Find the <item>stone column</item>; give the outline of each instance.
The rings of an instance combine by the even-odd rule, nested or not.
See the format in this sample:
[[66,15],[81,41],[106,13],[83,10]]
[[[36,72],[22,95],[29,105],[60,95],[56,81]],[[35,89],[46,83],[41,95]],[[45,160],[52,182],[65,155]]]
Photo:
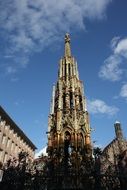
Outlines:
[[85,143],[86,145],[90,145],[90,134],[87,134],[85,137]]
[[52,98],[51,103],[50,114],[54,114],[54,110],[55,102],[55,85],[53,85],[53,87]]
[[62,149],[64,146],[63,134],[60,134],[59,137],[59,145]]
[[73,66],[73,73],[75,77],[76,74],[76,66],[74,61]]
[[62,76],[62,66],[63,68],[62,63],[62,59],[60,59],[60,63],[59,70],[59,75],[60,79]]
[[70,63],[70,76],[72,76],[72,63]]
[[84,94],[84,86],[82,82],[81,83],[81,87],[82,99],[83,110],[85,113],[86,109],[86,102]]
[[50,136],[48,139],[48,147],[52,147],[52,143],[51,138]]
[[69,63],[68,65],[68,61],[66,61],[66,75],[67,77],[69,73],[68,72],[69,68],[68,67]]
[[77,79],[79,79],[79,74],[78,69],[77,62],[75,62],[75,66]]
[[74,135],[75,143],[75,148],[77,152],[77,133],[76,131]]
[[63,74],[63,78],[65,75],[65,61],[63,61],[62,65],[62,69],[63,73],[62,71]]
[[58,103],[58,107],[59,109],[63,109],[63,105],[62,94],[62,85],[60,79],[59,81],[59,92]]

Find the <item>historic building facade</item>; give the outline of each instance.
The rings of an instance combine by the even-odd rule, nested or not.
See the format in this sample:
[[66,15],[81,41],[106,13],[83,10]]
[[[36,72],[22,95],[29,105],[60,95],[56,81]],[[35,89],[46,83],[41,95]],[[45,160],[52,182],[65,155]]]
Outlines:
[[0,105],[0,160],[3,164],[4,163],[10,158],[13,158],[18,156],[18,155],[21,151],[24,152],[28,153],[29,160],[34,158],[34,153],[36,148],[35,146],[24,133],[15,123],[4,110]]
[[48,128],[48,146],[47,150],[49,157],[55,159],[56,163],[62,162],[63,158],[66,163],[70,161],[72,164],[73,160],[77,165],[77,159],[78,162],[82,161],[84,156],[91,156],[92,150],[91,148],[90,131],[89,115],[86,106],[86,99],[84,93],[83,82],[79,78],[77,63],[74,57],[72,56],[71,51],[70,42],[70,38],[69,34],[65,34],[65,52],[63,58],[61,58],[59,64],[58,79],[56,85],[53,86],[53,89],[51,105],[49,117]]
[[107,171],[105,170],[110,166],[118,166],[119,161],[123,155],[127,152],[127,142],[123,135],[122,129],[121,127],[121,123],[117,121],[116,121],[114,125],[115,133],[116,137],[104,148],[102,154],[101,158],[101,162],[103,162],[102,167],[104,166],[105,167],[103,171]]

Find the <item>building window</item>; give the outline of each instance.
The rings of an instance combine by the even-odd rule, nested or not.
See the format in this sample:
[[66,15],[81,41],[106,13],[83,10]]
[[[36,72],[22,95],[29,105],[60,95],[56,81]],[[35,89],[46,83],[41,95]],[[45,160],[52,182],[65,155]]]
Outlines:
[[18,146],[16,144],[15,149],[15,154],[18,154]]
[[5,164],[8,158],[8,154],[6,153],[5,152],[4,158],[4,162]]
[[21,150],[21,149],[20,146],[18,151],[20,154]]
[[14,146],[15,146],[14,142],[12,142],[11,149],[12,152],[14,152]]
[[16,133],[15,134],[14,132],[13,137],[16,138]]
[[6,136],[4,135],[3,134],[2,144],[5,145],[6,140]]
[[7,143],[7,148],[10,146],[11,140],[9,137]]
[[9,126],[7,124],[5,127],[5,130],[8,130]]
[[21,142],[21,137],[19,135],[18,140],[19,145]]
[[7,122],[3,121],[0,121],[0,124],[1,130],[4,129],[5,123]]
[[15,140],[17,140],[18,136],[17,138],[17,133],[15,133]]
[[10,129],[10,134],[13,134],[14,132],[14,130],[12,129]]
[[0,161],[2,161],[3,155],[3,150],[0,149]]

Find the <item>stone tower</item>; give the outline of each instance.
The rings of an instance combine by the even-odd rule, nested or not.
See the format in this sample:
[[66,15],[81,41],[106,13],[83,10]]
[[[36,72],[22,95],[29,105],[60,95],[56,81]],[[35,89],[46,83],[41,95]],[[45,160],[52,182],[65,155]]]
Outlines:
[[114,125],[116,137],[118,139],[123,139],[123,135],[120,122],[118,121],[116,121]]
[[118,121],[116,121],[114,125],[116,137],[118,143],[118,147],[120,152],[121,153],[126,150],[127,146],[126,147],[126,143],[127,145],[126,140],[123,136],[122,128],[121,127],[121,123]]
[[76,159],[77,154],[81,161],[85,155],[90,156],[91,154],[90,130],[89,115],[86,108],[86,99],[84,95],[84,90],[82,81],[79,78],[77,63],[75,59],[71,53],[70,38],[69,34],[65,34],[65,50],[63,58],[61,58],[59,64],[58,79],[56,85],[53,86],[53,90],[51,104],[48,125],[48,146],[47,151],[50,158],[56,158],[58,164],[63,158],[67,162],[73,158]]

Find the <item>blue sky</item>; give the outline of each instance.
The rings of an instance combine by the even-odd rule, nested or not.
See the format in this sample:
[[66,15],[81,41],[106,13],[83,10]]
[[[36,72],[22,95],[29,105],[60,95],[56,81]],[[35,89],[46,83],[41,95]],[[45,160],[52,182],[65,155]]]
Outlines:
[[53,84],[57,81],[58,66],[59,60],[64,53],[64,36],[66,32],[70,32],[71,40],[72,55],[77,59],[80,77],[84,84],[85,94],[87,98],[88,109],[90,114],[91,127],[95,130],[92,133],[92,141],[96,141],[96,144],[103,147],[109,143],[114,137],[114,122],[117,120],[121,122],[125,137],[127,137],[127,118],[126,114],[127,110],[127,23],[127,0],[79,0],[78,2],[75,0],[50,1],[38,0],[23,0],[5,0],[0,2],[0,88],[0,104],[39,149],[46,146],[47,140],[46,134],[48,117]]

